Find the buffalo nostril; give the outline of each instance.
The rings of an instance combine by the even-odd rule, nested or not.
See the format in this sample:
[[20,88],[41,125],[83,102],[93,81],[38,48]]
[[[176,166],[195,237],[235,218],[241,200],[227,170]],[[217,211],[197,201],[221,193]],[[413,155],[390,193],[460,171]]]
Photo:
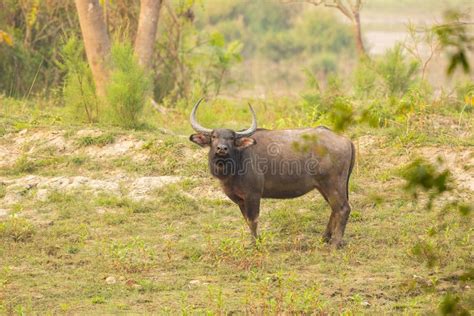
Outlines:
[[219,145],[215,148],[217,149],[217,153],[221,155],[226,155],[228,152],[228,147],[225,145]]

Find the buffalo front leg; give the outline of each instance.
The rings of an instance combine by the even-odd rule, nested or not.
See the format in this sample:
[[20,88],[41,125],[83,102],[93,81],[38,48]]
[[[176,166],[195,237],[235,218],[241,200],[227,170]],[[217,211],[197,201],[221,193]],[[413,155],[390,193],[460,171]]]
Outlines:
[[333,230],[334,230],[334,221],[335,213],[336,212],[332,211],[330,217],[330,218],[326,227],[326,229],[322,237],[324,242],[328,243],[331,239]]
[[260,197],[258,196],[249,196],[251,197],[246,197],[244,200],[244,210],[246,214],[246,216],[245,216],[253,238],[254,240],[258,237],[257,232],[258,224],[258,220],[260,208]]

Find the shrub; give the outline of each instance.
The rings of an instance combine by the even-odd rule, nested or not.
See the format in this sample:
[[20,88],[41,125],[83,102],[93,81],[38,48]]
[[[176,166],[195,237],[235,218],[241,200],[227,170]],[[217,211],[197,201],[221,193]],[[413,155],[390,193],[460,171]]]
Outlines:
[[92,73],[84,57],[84,49],[81,41],[79,41],[74,35],[67,40],[61,50],[61,55],[62,61],[59,65],[66,73],[63,90],[64,101],[74,119],[78,119],[82,121],[93,122],[97,121],[99,117],[99,102],[95,93],[95,85],[93,80]]
[[367,98],[373,96],[380,95],[380,86],[378,82],[378,74],[375,68],[374,62],[368,59],[361,59],[354,71],[354,92],[357,97],[362,98]]
[[106,92],[107,102],[109,106],[108,117],[112,122],[128,128],[135,128],[139,126],[139,119],[151,88],[151,82],[149,76],[141,66],[139,66],[137,61],[133,54],[133,49],[130,44],[116,43],[112,46],[111,57],[111,68],[112,70]]
[[357,96],[362,97],[370,97],[393,96],[397,97],[402,96],[410,90],[415,85],[419,82],[418,74],[419,68],[419,62],[412,60],[407,60],[402,46],[399,44],[389,50],[382,56],[372,60],[362,59],[354,72],[354,91]]
[[416,81],[416,74],[419,69],[419,64],[416,60],[407,61],[404,54],[402,46],[399,44],[387,51],[383,58],[379,59],[377,66],[377,70],[382,79],[385,86],[387,94],[391,96],[403,95]]

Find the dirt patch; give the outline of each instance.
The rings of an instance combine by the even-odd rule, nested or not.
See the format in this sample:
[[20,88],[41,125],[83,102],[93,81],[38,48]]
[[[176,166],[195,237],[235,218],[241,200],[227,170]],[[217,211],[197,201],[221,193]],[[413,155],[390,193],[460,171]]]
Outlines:
[[55,191],[66,192],[72,192],[78,190],[89,192],[93,195],[104,193],[116,195],[121,195],[123,190],[130,199],[137,200],[150,199],[154,197],[150,194],[155,190],[167,185],[181,181],[184,178],[176,176],[165,176],[143,177],[132,179],[123,175],[105,179],[94,179],[82,176],[66,177],[48,177],[29,175],[24,177],[15,179],[0,179],[0,184],[5,186],[6,193],[2,200],[2,205],[8,206],[20,202],[26,198],[30,198],[29,192],[35,189],[36,191],[33,195],[34,198],[43,201],[47,201],[50,193]]
[[433,163],[437,163],[439,157],[442,161],[442,165],[450,170],[458,186],[467,190],[474,191],[474,149],[468,148],[464,148],[461,150],[456,150],[456,148],[432,147],[424,147],[417,150],[419,154]]

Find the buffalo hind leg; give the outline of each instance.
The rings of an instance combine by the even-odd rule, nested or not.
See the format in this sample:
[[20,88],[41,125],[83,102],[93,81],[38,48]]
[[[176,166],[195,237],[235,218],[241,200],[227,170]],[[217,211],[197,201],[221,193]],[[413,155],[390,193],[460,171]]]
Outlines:
[[331,208],[331,213],[329,221],[327,225],[325,233],[323,235],[323,240],[330,243],[333,246],[338,247],[342,246],[342,241],[345,229],[351,210],[347,197],[345,190],[338,190],[327,194],[327,200]]
[[[330,218],[327,225],[326,229],[322,236],[323,241],[327,243],[331,240],[333,228],[332,228],[334,220],[334,212],[331,212]],[[328,204],[330,204],[329,202],[327,193],[320,187],[317,187],[318,190]]]
[[336,202],[331,215],[332,219],[331,228],[331,235],[330,244],[338,248],[342,246],[345,229],[351,210],[350,206],[346,198],[342,203]]

